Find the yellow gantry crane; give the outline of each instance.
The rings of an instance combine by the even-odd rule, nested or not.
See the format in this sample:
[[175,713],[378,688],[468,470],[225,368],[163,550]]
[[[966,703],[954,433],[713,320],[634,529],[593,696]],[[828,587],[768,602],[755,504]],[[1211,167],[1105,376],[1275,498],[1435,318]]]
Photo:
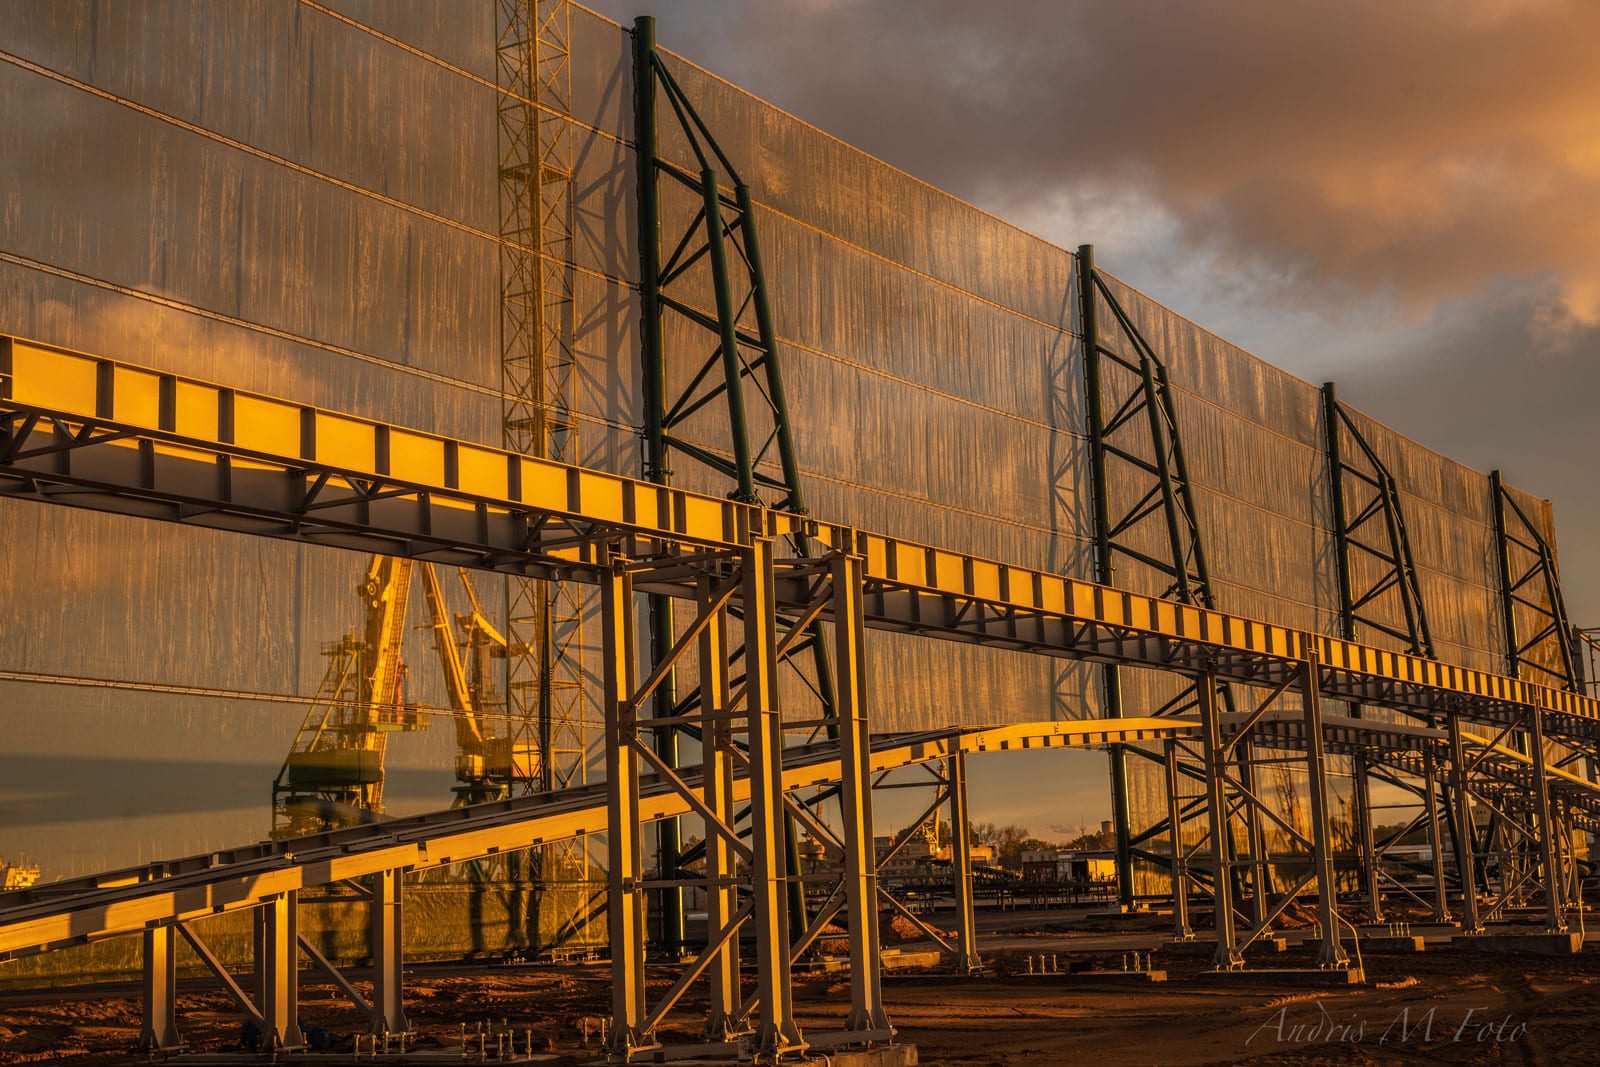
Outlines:
[[[536,780],[542,769],[537,744],[514,731],[504,736],[492,730],[485,710],[496,704],[489,659],[505,657],[506,639],[483,613],[464,569],[459,573],[472,610],[451,618],[435,566],[375,555],[359,588],[365,611],[364,627],[323,648],[328,663],[316,697],[273,783],[273,837],[285,837],[369,821],[383,813],[384,764],[389,734],[425,728],[428,713],[405,700],[407,667],[402,654],[413,575],[420,572],[432,641],[442,672],[457,740],[456,791],[459,802],[474,803],[509,795],[516,783]],[[455,627],[465,635],[458,646]]]

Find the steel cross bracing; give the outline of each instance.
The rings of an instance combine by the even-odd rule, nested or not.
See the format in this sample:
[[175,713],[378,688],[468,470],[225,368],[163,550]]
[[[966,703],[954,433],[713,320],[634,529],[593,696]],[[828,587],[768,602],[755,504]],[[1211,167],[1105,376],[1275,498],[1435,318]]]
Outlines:
[[[624,577],[635,588],[700,606],[685,639],[709,616],[706,585],[736,560],[745,573],[767,544],[802,531],[828,554],[816,560],[771,561],[772,581],[728,588],[722,616],[738,605],[746,628],[761,622],[756,664],[775,662],[800,629],[839,610],[819,592],[817,566],[859,560],[861,625],[1094,662],[1161,669],[1201,682],[1202,695],[1223,681],[1267,689],[1272,696],[1241,722],[1203,698],[1201,755],[1210,761],[1211,808],[1227,820],[1251,784],[1216,767],[1234,731],[1256,745],[1291,746],[1271,699],[1294,686],[1305,700],[1300,745],[1317,782],[1318,750],[1337,751],[1343,738],[1381,764],[1402,728],[1378,722],[1318,723],[1316,701],[1330,699],[1440,717],[1454,734],[1430,740],[1431,758],[1470,783],[1454,794],[1502,807],[1505,824],[1531,824],[1539,847],[1523,869],[1529,876],[1504,888],[1508,899],[1532,881],[1557,886],[1562,862],[1553,821],[1593,821],[1592,787],[1543,761],[1544,745],[1520,759],[1491,740],[1475,755],[1464,724],[1486,725],[1503,736],[1521,728],[1590,749],[1600,737],[1600,708],[1580,694],[1006,564],[762,508],[582,469],[7,338],[0,345],[0,484],[13,496],[540,578],[605,586]],[[629,668],[616,656],[606,669],[617,767],[644,755],[637,744],[624,750]],[[90,936],[88,926],[50,904],[18,944],[38,948]],[[134,886],[126,890],[141,903],[95,913],[171,922],[187,914],[171,893]],[[1312,840],[1319,895],[1331,891],[1325,783],[1314,790]],[[795,1041],[776,996],[762,1034],[771,1048]],[[648,1007],[629,1001],[618,1008],[633,1040],[648,1042]],[[751,749],[751,776],[767,790],[786,756],[772,761]],[[770,861],[751,888],[768,893],[788,878]],[[230,859],[225,878],[252,880],[249,856]],[[1326,957],[1337,961],[1337,929],[1325,923]],[[1197,726],[1173,721],[1168,740],[1191,737]],[[195,905],[211,911],[220,899],[208,884]],[[762,968],[769,983],[782,980],[771,952]],[[613,804],[632,805],[619,772]],[[683,798],[693,785],[680,775],[668,791]],[[608,628],[627,615],[614,593]],[[1106,744],[1131,740],[1100,723]],[[767,820],[783,807],[763,792]],[[1234,859],[1214,856],[1212,870],[1227,870]],[[462,825],[478,819],[478,808],[462,808]],[[779,923],[768,908],[768,945]],[[331,862],[317,877],[352,868]],[[719,715],[701,708],[701,727]],[[640,819],[651,818],[641,792]]]
[[[1083,348],[1093,518],[1095,579],[1106,586],[1116,584],[1118,561],[1151,571],[1165,598],[1215,609],[1216,604],[1167,369],[1095,267],[1093,245],[1082,245],[1077,254],[1078,312]],[[1114,749],[1110,756],[1112,806],[1120,902],[1125,906],[1133,904],[1135,840],[1132,831],[1126,750]],[[1115,717],[1124,713],[1123,679],[1116,665],[1102,670],[1102,703],[1105,714]],[[1201,699],[1191,684],[1183,684],[1157,714],[1177,713],[1195,708]],[[1113,486],[1120,484],[1135,486],[1126,500],[1113,500]],[[1220,693],[1225,711],[1233,711],[1233,694],[1224,686]]]
[[[1327,461],[1339,608],[1339,636],[1352,640],[1363,637],[1363,628],[1387,635],[1413,654],[1432,658],[1435,652],[1396,481],[1386,465],[1337,396],[1333,382],[1322,387],[1325,452]],[[1365,761],[1358,755],[1354,768],[1353,803],[1369,923],[1382,922],[1382,855],[1375,839],[1374,810]],[[1431,792],[1436,785],[1430,780],[1423,787]],[[1361,716],[1360,706],[1352,706],[1352,713]]]
[[[147,865],[0,894],[0,960],[139,931],[145,939],[146,1035],[154,1047],[173,1048],[179,1040],[173,1003],[172,938],[181,935],[224,982],[245,1014],[291,1042],[297,1025],[293,982],[260,983],[247,994],[211,954],[195,925],[209,915],[252,908],[263,920],[257,974],[292,974],[290,951],[294,943],[372,1018],[375,1031],[403,1029],[399,943],[404,875],[616,826],[610,803],[627,796],[641,822],[691,813],[750,801],[751,782],[744,762],[719,772],[714,759],[703,767],[639,775],[632,791],[613,791],[599,785],[459,808]],[[1294,749],[1318,735],[1329,751],[1375,753],[1384,768],[1401,772],[1432,758],[1458,740],[1437,729],[1330,718],[1311,733],[1302,712],[1269,711],[1257,716],[1220,716],[1214,738],[1202,720],[1139,719],[1063,722],[879,736],[865,749],[849,740],[788,747],[781,753],[784,796],[828,782],[848,783],[916,765],[958,767],[970,755],[1024,748],[1150,743],[1172,746],[1237,746],[1253,731],[1259,742]],[[369,1001],[292,928],[294,902],[300,891],[334,883],[361,885],[373,913],[374,990]],[[618,1021],[634,1020],[619,1055],[653,1052],[648,1031],[699,973],[713,976],[709,1033],[737,1039],[744,1035],[736,1024],[761,1001],[742,1001],[730,979],[737,971],[737,944],[731,937],[711,943],[670,992],[652,1007],[633,999],[643,963],[618,967],[613,976],[624,997]],[[1464,769],[1484,782],[1474,791],[1502,804],[1508,791],[1492,789],[1495,780],[1513,783],[1530,759],[1464,729],[1459,734]],[[844,1033],[809,1037],[811,1043],[880,1037],[887,1029],[876,995],[877,968],[857,966],[852,976],[852,1011]],[[873,896],[869,838],[846,825],[840,850],[857,849],[856,860],[842,856],[846,882],[817,925]],[[1570,824],[1590,828],[1600,825],[1600,794],[1590,782],[1554,771],[1552,798],[1578,816]],[[703,584],[709,623],[692,639],[703,643],[726,623],[716,607],[730,583],[743,580],[732,568]],[[1265,926],[1238,928],[1218,913],[1219,958],[1229,967]],[[875,960],[875,911],[851,928],[852,961]],[[753,907],[731,909],[722,930],[752,921]],[[1215,870],[1215,848],[1196,868]],[[741,850],[736,834],[723,833],[720,839]],[[1324,952],[1339,952],[1339,943],[1324,938]],[[636,757],[651,759],[634,734]],[[706,873],[708,890],[727,885]],[[816,934],[808,929],[792,960]],[[625,617],[611,614],[612,625],[627,626]],[[849,611],[830,591],[835,610]],[[850,567],[842,556],[829,569]],[[626,889],[614,895],[631,907]],[[1183,914],[1187,893],[1175,898]],[[767,910],[781,922],[782,907]]]
[[[1500,471],[1491,472],[1491,490],[1496,542],[1496,564],[1499,572],[1501,612],[1509,674],[1520,677],[1531,677],[1573,691],[1582,688],[1575,632],[1567,617],[1554,555],[1543,526],[1532,519],[1505,486]],[[1554,654],[1536,655],[1546,645],[1554,645]]]
[[[728,486],[730,498],[799,514],[806,511],[767,280],[761,256],[751,192],[657,49],[653,17],[636,19],[633,38],[638,195],[645,478],[660,485],[671,484],[679,458],[698,468],[699,480]],[[824,733],[834,735],[835,697],[825,635],[813,625],[784,661],[802,673],[804,684],[817,698]],[[659,662],[675,639],[672,599],[658,596],[651,598],[649,633],[653,661]],[[689,712],[701,697],[697,688],[680,697],[671,674],[654,694],[654,717],[671,719]],[[664,938],[669,953],[682,947],[682,896],[670,890],[662,896]],[[695,160],[692,170],[664,156],[658,115],[662,99],[674,121],[666,129]],[[660,828],[660,864],[666,872],[682,863],[678,826],[672,822]],[[677,760],[679,729],[668,726],[656,729],[657,750],[670,762]],[[807,921],[798,884],[790,892],[791,925],[802,928]],[[785,819],[789,864],[798,864],[797,828]],[[789,534],[792,550],[801,557],[813,554],[803,530]]]

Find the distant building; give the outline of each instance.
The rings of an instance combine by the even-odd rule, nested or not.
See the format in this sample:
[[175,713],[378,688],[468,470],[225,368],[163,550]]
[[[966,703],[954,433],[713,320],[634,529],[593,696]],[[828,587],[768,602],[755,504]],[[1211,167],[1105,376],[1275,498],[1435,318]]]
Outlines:
[[1022,873],[1024,882],[1070,882],[1082,884],[1115,881],[1115,861],[1111,853],[1100,850],[1062,849],[1041,850],[1025,850],[1022,854]]

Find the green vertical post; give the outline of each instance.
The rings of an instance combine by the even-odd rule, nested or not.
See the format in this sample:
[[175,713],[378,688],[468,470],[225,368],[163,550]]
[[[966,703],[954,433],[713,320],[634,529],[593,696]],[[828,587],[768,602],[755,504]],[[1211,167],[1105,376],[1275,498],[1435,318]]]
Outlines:
[[[644,465],[646,478],[657,485],[671,484],[664,424],[666,389],[660,301],[660,205],[657,181],[658,131],[656,118],[655,19],[643,15],[634,21],[634,55],[640,258],[640,321],[644,414]],[[675,638],[674,608],[670,597],[651,594],[648,604],[651,664],[662,662],[669,653]],[[677,955],[683,950],[684,928],[682,890],[668,887],[660,895],[660,938],[668,955]],[[660,873],[663,878],[675,878],[681,850],[681,830],[678,818],[663,820],[657,828]],[[652,715],[670,717],[676,702],[675,671],[670,673],[652,696]],[[673,726],[654,730],[655,748],[669,766],[679,765],[678,732]]]
[[[1078,282],[1081,332],[1083,338],[1087,412],[1089,424],[1091,480],[1094,526],[1095,580],[1102,585],[1114,584],[1114,567],[1111,554],[1109,493],[1105,444],[1105,417],[1103,412],[1098,311],[1095,296],[1095,272],[1093,246],[1087,243],[1078,249]],[[1109,754],[1119,904],[1127,908],[1133,904],[1133,875],[1130,802],[1127,775],[1127,758],[1124,746],[1112,745]],[[1124,712],[1119,667],[1108,664],[1102,667],[1103,712],[1109,717],[1120,718]]]

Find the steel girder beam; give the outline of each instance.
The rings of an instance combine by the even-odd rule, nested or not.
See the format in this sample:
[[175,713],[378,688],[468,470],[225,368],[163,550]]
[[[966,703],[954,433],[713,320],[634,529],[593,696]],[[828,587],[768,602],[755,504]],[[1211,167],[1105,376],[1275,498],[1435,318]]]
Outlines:
[[[1357,640],[1363,627],[1378,631],[1402,643],[1408,653],[1433,659],[1435,651],[1396,480],[1339,399],[1333,382],[1322,386],[1325,444],[1330,487],[1341,637]],[[1390,594],[1398,602],[1401,619],[1398,623],[1379,609]],[[1354,561],[1357,556],[1368,565],[1359,569]]]
[[[690,462],[717,482],[729,482],[732,500],[758,504],[766,493],[772,506],[802,515],[806,510],[768,284],[763,265],[751,192],[655,46],[655,19],[645,15],[635,20],[633,38],[641,273],[641,354],[643,362],[645,477],[656,484],[670,484],[677,460]],[[833,718],[835,698],[825,636],[817,623],[794,652],[808,651],[814,675],[809,679],[825,718]],[[677,132],[699,166],[689,170],[661,154],[658,106],[664,98]],[[655,663],[673,643],[672,602],[658,595],[651,600],[650,637]],[[682,936],[681,896],[671,891],[663,897],[662,928],[669,951],[678,947]],[[676,868],[681,847],[675,821],[659,829],[663,868]],[[657,691],[654,708],[660,718],[683,713],[671,679]],[[695,338],[684,353],[668,353],[667,317]],[[677,731],[669,726],[657,731],[658,750],[670,761],[676,761]],[[790,891],[791,926],[805,928],[803,889],[796,883]],[[798,864],[796,828],[784,817],[789,864]],[[801,532],[790,538],[801,557],[813,555],[809,539]],[[726,436],[731,459],[716,443]],[[775,458],[777,474],[763,468]]]

